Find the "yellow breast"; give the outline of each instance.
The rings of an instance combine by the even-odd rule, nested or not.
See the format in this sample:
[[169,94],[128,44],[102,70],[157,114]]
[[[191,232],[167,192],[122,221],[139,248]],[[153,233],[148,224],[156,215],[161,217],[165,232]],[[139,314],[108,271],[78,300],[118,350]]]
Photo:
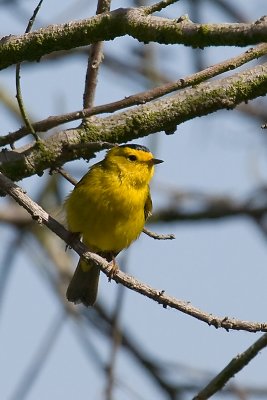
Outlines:
[[118,252],[127,247],[140,235],[145,223],[144,207],[149,194],[149,186],[137,187],[133,186],[128,178],[105,170],[98,165],[87,173],[67,199],[65,204],[69,229],[73,232],[78,232],[82,234],[84,242],[94,251],[107,251]]

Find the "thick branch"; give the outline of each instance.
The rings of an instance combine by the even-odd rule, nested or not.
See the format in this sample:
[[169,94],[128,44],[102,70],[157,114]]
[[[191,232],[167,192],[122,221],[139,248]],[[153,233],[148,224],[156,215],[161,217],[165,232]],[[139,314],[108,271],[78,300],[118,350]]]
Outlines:
[[[217,328],[223,328],[227,330],[243,330],[253,332],[261,331],[262,332],[267,332],[267,323],[263,323],[247,321],[243,321],[226,317],[217,317],[209,313],[203,311],[193,306],[188,302],[182,301],[165,294],[163,290],[158,290],[151,287],[120,271],[112,279],[130,289],[148,297],[167,308],[168,306],[193,317]],[[37,204],[29,198],[23,190],[0,172],[0,186],[3,191],[8,194],[30,214],[38,223],[46,226],[55,233],[71,247],[82,257],[99,268],[109,277],[112,266],[105,260],[96,254],[89,252],[86,246],[78,240],[73,239],[73,235],[70,235],[68,231],[47,213]]]
[[[211,66],[197,73],[185,77],[174,82],[171,82],[149,90],[132,95],[117,101],[82,110],[56,116],[51,116],[41,121],[33,123],[32,125],[36,132],[43,132],[64,123],[96,115],[103,113],[114,112],[134,105],[143,104],[161,97],[172,92],[191,86],[194,86],[198,84],[222,73],[236,68],[254,59],[261,57],[267,53],[267,44],[261,44],[253,48],[252,48],[237,56]],[[27,127],[24,126],[18,130],[0,138],[0,145],[4,146],[12,143],[26,135],[29,131]]]
[[173,20],[147,15],[145,8],[138,8],[120,9],[98,15],[91,18],[57,25],[52,25],[21,36],[6,36],[0,42],[0,69],[25,61],[38,61],[44,55],[55,51],[66,50],[102,41],[112,40],[118,37],[128,35],[142,42],[148,42],[152,41],[163,44],[182,44],[193,47],[218,46],[246,46],[266,42],[267,34],[267,23],[265,18],[250,24],[246,23],[220,24],[195,24],[187,19]]
[[40,140],[32,145],[27,145],[19,149],[9,150],[3,149],[0,154],[0,170],[5,173],[14,180],[19,180],[36,174],[40,176],[42,175],[44,170],[48,168],[53,170],[65,163],[65,162],[83,157],[86,159],[91,159],[95,157],[95,153],[104,149],[108,149],[114,146],[113,144],[100,141],[87,143],[82,143],[83,129],[73,130],[63,131],[49,138],[45,141]]
[[54,168],[68,161],[82,157],[90,158],[95,151],[105,148],[102,142],[97,144],[96,141],[115,142],[120,143],[139,138],[163,130],[168,134],[174,133],[178,124],[199,116],[203,116],[221,109],[231,109],[240,103],[267,94],[267,63],[226,78],[211,82],[203,83],[195,87],[184,90],[172,96],[145,105],[141,105],[132,110],[125,111],[105,118],[96,118],[79,128],[60,132],[42,142],[11,151],[5,150],[0,153],[1,170],[14,180],[35,174],[40,174],[47,168]]

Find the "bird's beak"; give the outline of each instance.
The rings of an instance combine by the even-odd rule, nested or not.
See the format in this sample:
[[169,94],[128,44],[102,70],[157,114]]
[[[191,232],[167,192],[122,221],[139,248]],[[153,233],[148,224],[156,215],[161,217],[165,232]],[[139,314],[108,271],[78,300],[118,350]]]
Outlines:
[[154,165],[159,164],[165,161],[159,159],[153,158],[152,161]]

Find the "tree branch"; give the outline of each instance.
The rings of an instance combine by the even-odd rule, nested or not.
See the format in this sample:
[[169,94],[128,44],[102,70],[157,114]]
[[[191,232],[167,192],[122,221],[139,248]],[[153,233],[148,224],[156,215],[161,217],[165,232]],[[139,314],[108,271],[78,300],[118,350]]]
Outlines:
[[[27,128],[31,133],[37,142],[38,138],[39,139],[37,134],[32,126],[31,122],[25,107],[24,105],[22,93],[21,89],[20,78],[21,63],[16,64],[16,96],[21,115],[25,125],[27,126]],[[29,33],[30,32],[37,15],[41,7],[43,0],[40,0],[33,13],[33,14],[30,19],[26,29],[25,33]],[[12,142],[10,147],[14,148]]]
[[44,141],[27,145],[21,148],[9,151],[5,150],[0,153],[1,171],[14,180],[20,179],[35,174],[42,174],[46,168],[55,168],[68,161],[83,157],[90,158],[94,155],[94,152],[107,147],[107,143],[115,141],[121,143],[164,130],[168,135],[175,132],[177,125],[196,117],[206,115],[221,109],[232,109],[239,103],[267,94],[267,62],[232,76],[201,84],[195,87],[184,90],[172,96],[145,105],[141,105],[132,110],[125,111],[105,118],[96,118],[77,129],[58,132]]
[[213,380],[192,399],[195,400],[204,400],[208,399],[217,392],[222,389],[225,384],[237,373],[245,367],[253,358],[257,356],[260,351],[267,346],[267,334],[264,334],[244,352],[238,355],[234,358],[231,361]]
[[[90,50],[90,54],[88,58],[88,62],[85,82],[85,86],[83,98],[83,107],[84,109],[92,107],[94,102],[95,95],[97,83],[97,78],[100,66],[104,57],[103,50],[103,42],[100,41],[92,44]],[[110,11],[110,6],[111,0],[98,0],[98,2],[96,14],[99,14]]]
[[[237,68],[254,59],[264,56],[267,52],[267,44],[261,44],[235,57],[233,57],[227,60],[209,67],[199,72],[185,77],[174,82],[171,82],[149,90],[132,95],[117,101],[81,110],[55,116],[51,116],[38,122],[32,124],[35,131],[44,132],[61,124],[80,119],[103,113],[109,113],[135,105],[144,104],[170,93],[190,86],[194,86],[204,81],[212,78],[224,72]],[[22,138],[29,133],[28,127],[22,127],[22,128],[5,136],[0,137],[0,146],[4,146]]]
[[[216,220],[224,218],[249,217],[258,223],[261,222],[267,212],[267,188],[263,187],[256,190],[241,202],[228,196],[211,196],[204,193],[181,192],[176,196],[180,196],[181,201],[177,197],[177,206],[171,205],[155,211],[147,222],[154,224],[169,222],[174,222],[181,221],[191,223],[206,220]],[[29,216],[22,208],[12,205],[0,209],[0,222],[5,223],[19,227],[23,227],[27,226],[32,222]],[[154,239],[163,240],[168,240],[175,239],[175,235],[172,234],[160,235],[145,228],[144,227],[143,232]],[[77,181],[64,170],[59,168],[55,170],[71,183],[76,186]],[[193,210],[189,210],[193,203]],[[196,207],[198,211],[194,211]]]
[[[143,295],[163,305],[164,308],[170,307],[191,316],[216,328],[223,328],[227,330],[242,330],[252,332],[267,332],[267,323],[244,321],[226,317],[217,317],[209,313],[203,311],[193,306],[188,302],[182,301],[165,294],[163,290],[158,290],[151,287],[120,271],[112,279],[116,282],[122,284],[126,287]],[[29,198],[23,190],[0,172],[0,186],[3,192],[10,195],[19,204],[40,224],[46,226],[63,240],[84,259],[100,268],[108,277],[112,266],[103,258],[96,254],[89,252],[86,246],[78,240],[73,238],[66,229],[47,213],[37,204]]]
[[180,0],[163,0],[150,6],[147,6],[143,7],[143,8],[147,14],[151,14],[155,12],[158,12],[172,4],[179,1]]
[[2,38],[0,42],[0,69],[25,61],[39,61],[41,57],[54,51],[67,50],[105,40],[113,40],[118,37],[128,35],[144,43],[152,41],[162,44],[183,44],[189,46],[202,48],[208,46],[246,46],[266,42],[267,34],[267,23],[264,17],[254,23],[210,24],[196,24],[186,19],[181,20],[164,18],[146,15],[146,10],[141,7],[132,9],[122,8],[101,14],[88,19],[50,26],[19,36],[7,36]]
[[166,222],[178,222],[176,221],[194,222],[204,220],[212,220],[232,217],[245,216],[253,218],[258,218],[262,216],[267,213],[267,204],[263,204],[262,206],[249,206],[246,204],[225,203],[225,204],[217,202],[219,203],[215,204],[210,203],[204,206],[202,210],[196,211],[186,211],[179,209],[169,207],[165,209],[159,210],[155,213],[154,213],[149,222],[153,223]]

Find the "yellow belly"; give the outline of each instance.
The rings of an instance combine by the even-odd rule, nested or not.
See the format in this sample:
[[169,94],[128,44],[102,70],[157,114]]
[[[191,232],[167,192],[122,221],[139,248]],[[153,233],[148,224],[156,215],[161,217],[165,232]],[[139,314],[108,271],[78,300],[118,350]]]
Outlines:
[[140,235],[145,224],[144,207],[148,193],[148,187],[143,188],[142,190],[127,186],[124,186],[122,182],[113,181],[111,185],[109,179],[106,183],[101,180],[101,186],[96,179],[89,179],[78,185],[68,198],[65,205],[67,213],[67,220],[69,229],[73,232],[78,232],[82,234],[84,242],[94,251],[107,251],[118,252],[127,247]]

